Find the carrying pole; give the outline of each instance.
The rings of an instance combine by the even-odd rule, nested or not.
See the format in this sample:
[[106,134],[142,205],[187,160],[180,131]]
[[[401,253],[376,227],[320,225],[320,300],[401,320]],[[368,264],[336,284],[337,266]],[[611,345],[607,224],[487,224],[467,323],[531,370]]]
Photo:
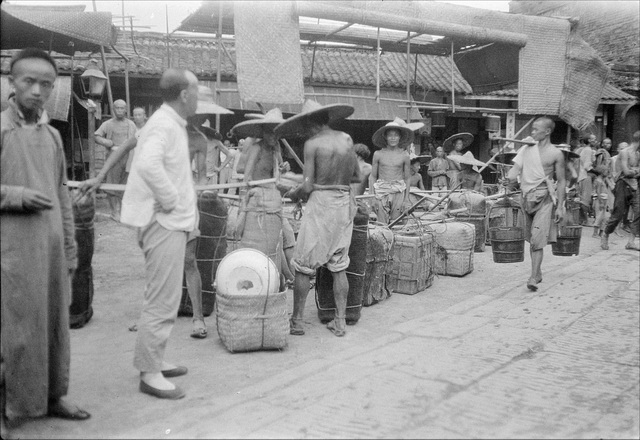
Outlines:
[[[397,218],[388,225],[389,229],[395,225],[402,219],[413,212],[421,203],[429,198],[429,196],[424,196],[417,202],[404,212]],[[460,182],[436,203],[425,212],[430,212],[438,206],[445,200],[463,184]]]

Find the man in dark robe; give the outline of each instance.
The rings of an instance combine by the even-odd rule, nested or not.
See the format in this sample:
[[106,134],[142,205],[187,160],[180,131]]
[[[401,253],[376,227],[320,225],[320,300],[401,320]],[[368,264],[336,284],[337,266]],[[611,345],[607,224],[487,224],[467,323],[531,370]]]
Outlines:
[[13,421],[46,415],[76,420],[88,419],[90,414],[61,399],[67,394],[69,382],[70,348],[69,328],[70,276],[77,265],[73,214],[70,196],[66,184],[66,166],[62,142],[58,131],[48,125],[48,117],[42,107],[51,94],[57,75],[55,60],[39,49],[25,49],[17,54],[11,62],[9,81],[15,92],[1,118],[0,202],[2,318],[2,392],[4,400],[3,420]]

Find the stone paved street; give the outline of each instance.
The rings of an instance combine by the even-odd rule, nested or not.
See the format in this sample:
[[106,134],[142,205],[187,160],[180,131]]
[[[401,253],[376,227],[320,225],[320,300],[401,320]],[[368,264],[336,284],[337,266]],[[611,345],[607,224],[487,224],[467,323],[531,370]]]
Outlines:
[[69,398],[94,414],[87,423],[45,419],[28,422],[11,433],[19,438],[638,438],[640,434],[640,342],[639,253],[624,249],[625,239],[613,236],[610,251],[603,251],[585,228],[578,257],[552,256],[550,246],[545,251],[541,290],[531,293],[524,285],[530,271],[528,254],[523,263],[497,264],[492,261],[491,247],[474,255],[474,271],[463,278],[438,276],[431,287],[413,296],[394,294],[387,301],[363,309],[360,321],[342,338],[336,338],[318,321],[312,291],[306,304],[306,336],[290,337],[286,350],[230,354],[220,342],[216,330],[214,314],[206,318],[210,336],[200,342],[189,337],[190,318],[179,318],[168,348],[168,358],[189,367],[189,374],[174,380],[187,391],[187,397],[178,401],[161,401],[137,392],[138,377],[131,364],[135,335],[126,328],[135,321],[140,305],[142,258],[132,231],[111,221],[96,222],[94,319],[84,328],[72,331],[72,380]]

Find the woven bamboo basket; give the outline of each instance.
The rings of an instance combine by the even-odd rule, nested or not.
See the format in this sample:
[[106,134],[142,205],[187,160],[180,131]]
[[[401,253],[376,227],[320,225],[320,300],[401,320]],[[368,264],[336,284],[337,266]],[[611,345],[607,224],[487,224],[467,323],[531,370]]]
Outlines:
[[220,292],[217,293],[216,302],[217,331],[224,346],[232,353],[261,350],[280,350],[286,347],[289,326],[285,291],[277,293],[271,293],[267,295],[227,295]]

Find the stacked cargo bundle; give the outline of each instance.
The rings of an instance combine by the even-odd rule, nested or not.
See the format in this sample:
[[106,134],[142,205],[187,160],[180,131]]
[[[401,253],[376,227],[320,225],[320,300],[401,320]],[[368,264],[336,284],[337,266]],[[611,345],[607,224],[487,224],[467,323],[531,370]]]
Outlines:
[[453,221],[453,222],[432,223],[429,227],[433,230],[435,243],[435,259],[434,268],[436,273],[440,275],[463,276],[473,271],[473,257],[475,241],[475,226],[469,223]]
[[409,227],[405,226],[392,228],[394,239],[391,255],[391,260],[387,268],[386,279],[388,289],[393,292],[413,295],[431,286],[434,278],[434,240],[432,231],[428,228],[424,229],[421,225]]

